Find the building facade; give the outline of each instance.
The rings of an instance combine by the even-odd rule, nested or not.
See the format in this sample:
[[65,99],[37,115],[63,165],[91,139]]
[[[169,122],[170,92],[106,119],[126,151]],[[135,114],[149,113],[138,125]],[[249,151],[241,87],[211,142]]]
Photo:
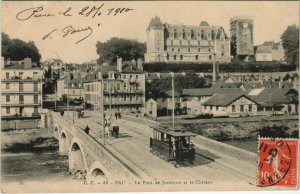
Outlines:
[[163,24],[158,16],[157,16],[151,20],[149,26],[146,31],[147,33],[147,52],[145,55],[145,61],[148,62],[212,62],[215,56],[216,61],[225,62],[230,62],[230,40],[224,31],[223,27],[219,26],[210,26],[206,21],[202,21],[199,25],[185,25]]
[[256,50],[256,54],[255,55],[256,61],[272,61],[273,59],[272,53],[272,49],[271,46],[258,46]]
[[42,72],[41,68],[32,66],[31,58],[26,58],[21,61],[4,61],[4,58],[2,58],[1,65],[1,103],[1,113],[2,117],[18,116],[19,117],[35,117],[40,116],[41,111],[42,99]]
[[[135,112],[137,111],[144,112],[145,100],[145,74],[136,64],[130,63],[132,62],[123,64],[122,59],[118,59],[117,71],[109,71],[108,78],[103,79],[104,85],[103,91],[104,101],[104,110],[107,111]],[[84,87],[84,98],[86,102],[90,104],[96,109],[100,109],[102,105],[101,93],[102,89],[101,78],[103,76],[99,75],[97,80],[86,81],[83,83]]]
[[249,61],[249,58],[254,56],[254,52],[253,33],[254,23],[253,18],[244,16],[238,16],[240,17],[235,17],[230,20],[230,24],[231,44],[231,54],[235,57],[241,60],[248,61]]

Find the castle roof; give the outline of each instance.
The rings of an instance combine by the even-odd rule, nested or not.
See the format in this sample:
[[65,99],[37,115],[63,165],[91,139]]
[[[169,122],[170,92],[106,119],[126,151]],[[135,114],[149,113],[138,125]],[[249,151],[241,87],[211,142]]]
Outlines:
[[206,21],[201,21],[200,26],[209,26],[208,22]]
[[150,23],[147,29],[150,29],[152,27],[156,27],[161,28],[159,27],[164,27],[164,24],[163,24],[158,16],[155,16],[155,17],[151,19]]

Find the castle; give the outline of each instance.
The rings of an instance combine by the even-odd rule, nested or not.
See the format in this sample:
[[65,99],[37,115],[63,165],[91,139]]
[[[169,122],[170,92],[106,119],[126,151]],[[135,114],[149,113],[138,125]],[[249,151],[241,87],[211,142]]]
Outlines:
[[159,17],[152,18],[147,29],[147,52],[145,55],[145,62],[198,62],[209,62],[218,61],[222,63],[226,62],[230,62],[231,58],[230,53],[230,38],[226,34],[222,26],[210,26],[207,21],[203,21],[198,25],[185,25],[181,24],[177,25],[173,24],[162,23]]

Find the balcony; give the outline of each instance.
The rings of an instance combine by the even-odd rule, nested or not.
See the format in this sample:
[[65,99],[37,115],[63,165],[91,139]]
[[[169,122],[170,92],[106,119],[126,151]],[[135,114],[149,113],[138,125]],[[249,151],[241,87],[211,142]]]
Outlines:
[[[111,91],[112,96],[114,94],[143,94],[143,90],[141,89],[133,90],[127,89],[129,90],[115,90]],[[104,91],[104,94],[110,94],[110,92],[108,91]]]
[[41,91],[29,91],[20,90],[16,91],[2,91],[2,94],[41,94]]
[[104,103],[104,105],[111,105],[109,104],[114,105],[134,105],[143,104],[143,102],[144,101],[140,100],[135,101],[137,100],[129,101],[119,101],[113,100],[112,99],[111,104],[109,100],[105,100]]
[[24,77],[12,76],[14,77],[5,78],[1,81],[4,82],[39,82],[42,80],[39,78],[34,78],[30,77],[22,78]]
[[21,107],[19,106],[26,107],[41,106],[41,103],[34,103],[28,102],[24,103],[23,101],[23,104],[17,102],[13,103],[11,102],[7,102],[9,103],[2,103],[1,106],[4,107]]

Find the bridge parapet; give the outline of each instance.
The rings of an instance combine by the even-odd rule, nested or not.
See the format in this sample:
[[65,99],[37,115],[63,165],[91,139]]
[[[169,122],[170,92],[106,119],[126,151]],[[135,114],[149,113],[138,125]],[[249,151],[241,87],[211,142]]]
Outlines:
[[[52,113],[53,122],[55,123],[67,132],[69,137],[76,138],[80,143],[82,147],[87,167],[87,171],[91,171],[94,169],[90,169],[95,162],[100,162],[104,167],[107,172],[109,172],[111,178],[118,179],[116,178],[127,179],[143,179],[148,178],[146,174],[144,174],[141,170],[136,167],[124,157],[118,153],[112,148],[108,145],[103,145],[93,137],[85,133],[82,126],[75,124],[75,125],[70,122],[63,119],[60,115],[56,113]],[[73,140],[68,140],[71,142]]]

